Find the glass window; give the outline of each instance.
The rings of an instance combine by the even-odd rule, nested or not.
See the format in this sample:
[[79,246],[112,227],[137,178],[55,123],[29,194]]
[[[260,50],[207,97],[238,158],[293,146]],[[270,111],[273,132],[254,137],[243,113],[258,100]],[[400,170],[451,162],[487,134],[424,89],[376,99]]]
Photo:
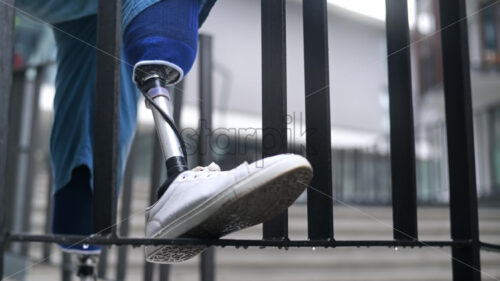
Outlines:
[[497,5],[492,5],[488,2],[481,5],[485,8],[482,13],[481,17],[482,37],[483,61],[485,68],[497,68],[500,64],[500,52],[499,39],[500,31],[498,26],[500,19],[500,9]]
[[484,35],[485,47],[486,49],[491,51],[496,52],[497,48],[496,36],[495,19],[495,10],[493,9],[486,9],[484,12]]

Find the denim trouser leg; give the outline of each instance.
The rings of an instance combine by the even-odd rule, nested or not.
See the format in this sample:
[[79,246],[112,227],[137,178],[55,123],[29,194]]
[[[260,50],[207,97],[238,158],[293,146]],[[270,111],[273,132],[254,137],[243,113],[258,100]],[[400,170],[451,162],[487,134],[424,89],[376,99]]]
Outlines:
[[[15,0],[16,8],[20,9],[23,13],[29,14],[39,19],[52,24],[70,21],[91,15],[97,14],[98,0],[17,0]],[[147,8],[162,0],[123,0],[122,7],[122,23],[123,29],[126,29],[131,21],[139,14]],[[199,24],[200,26],[204,22],[215,3],[217,0],[197,0]]]
[[129,63],[135,64],[140,61],[154,61],[161,60],[177,66],[182,70],[182,74],[187,74],[191,68],[196,57],[198,34],[198,0],[162,0],[143,11],[135,17],[124,31],[123,38],[124,52]]
[[[75,168],[83,166],[91,173],[86,184],[89,193],[92,185],[94,121],[94,100],[96,81],[96,33],[97,17],[94,15],[62,23],[56,25],[54,32],[57,48],[57,63],[56,92],[54,102],[54,121],[51,136],[50,150],[54,174],[54,194],[69,183]],[[123,171],[136,125],[137,105],[139,95],[131,79],[132,66],[122,62],[121,67],[119,135],[118,158],[119,182]],[[91,214],[81,214],[75,215],[78,209],[91,210],[91,202],[85,194],[85,189],[79,191],[84,195],[75,197],[70,191],[67,196],[56,196],[55,201],[73,200],[73,204],[66,204],[55,212],[53,229],[59,233],[84,234],[90,234],[92,224],[90,220]],[[80,223],[73,227],[68,221],[77,219]]]

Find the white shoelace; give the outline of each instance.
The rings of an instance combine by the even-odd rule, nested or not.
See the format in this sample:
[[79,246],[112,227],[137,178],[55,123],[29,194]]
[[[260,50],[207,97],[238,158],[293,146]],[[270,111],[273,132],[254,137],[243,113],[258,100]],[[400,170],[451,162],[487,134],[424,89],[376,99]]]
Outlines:
[[215,163],[213,162],[207,166],[198,166],[192,169],[191,171],[196,172],[220,172],[221,170],[219,166]]

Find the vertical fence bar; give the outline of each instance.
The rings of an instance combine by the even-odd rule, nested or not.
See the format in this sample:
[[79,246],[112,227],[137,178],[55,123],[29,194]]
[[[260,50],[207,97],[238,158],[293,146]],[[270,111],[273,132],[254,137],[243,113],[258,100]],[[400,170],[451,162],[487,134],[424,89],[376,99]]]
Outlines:
[[147,281],[151,281],[153,280],[153,276],[155,267],[156,264],[147,262],[145,262],[144,267],[144,280]]
[[361,203],[362,199],[362,195],[360,191],[361,187],[361,178],[362,176],[360,172],[361,168],[360,153],[359,149],[354,149],[352,154],[353,166],[353,198],[355,203]]
[[71,259],[71,253],[61,252],[62,256],[61,267],[61,280],[64,281],[72,281],[73,267]]
[[[0,85],[2,85],[0,88],[0,155],[7,155],[7,148],[9,116],[10,95],[12,78],[12,64],[14,20],[14,0],[6,0],[0,7]],[[0,278],[3,278],[4,253],[7,234],[5,210],[7,184],[6,180],[7,170],[7,161],[6,157],[0,157]]]
[[[27,202],[28,192],[28,188],[26,180],[28,176],[28,163],[30,142],[33,100],[33,69],[29,68],[25,68],[14,73],[13,90],[11,100],[9,122],[9,133],[7,160],[9,167],[7,170],[7,183],[12,194],[7,195],[10,199],[8,204],[8,208],[11,212],[10,217],[9,229],[14,232],[23,232],[23,226],[25,219],[30,215],[25,212],[30,209]],[[27,246],[21,243],[11,244],[11,251],[22,256],[23,256]]]
[[[152,158],[151,168],[150,193],[149,203],[152,204],[156,201],[157,188],[159,188],[161,184],[161,180],[162,170],[164,166],[164,160],[159,140],[154,130],[152,136],[153,141]],[[145,261],[144,264],[144,281],[152,281],[156,267],[154,263],[150,263]]]
[[212,127],[212,88],[213,90],[212,77],[212,38],[208,35],[201,34],[199,37],[199,42],[200,46],[199,51],[199,98],[200,122],[199,129],[200,130],[198,142],[199,162],[200,165],[208,165],[212,159],[211,142],[210,134]]
[[346,149],[342,149],[338,151],[340,155],[337,164],[339,167],[339,179],[338,177],[339,184],[338,186],[339,190],[335,193],[339,194],[340,192],[340,200],[344,201],[346,197],[345,193],[346,194],[344,185],[344,181],[346,170]]
[[[263,130],[262,141],[262,157],[266,157],[281,154],[287,152],[287,115],[286,42],[286,0],[261,0],[262,54],[262,126]],[[288,237],[288,221],[287,210],[275,218],[263,224],[263,235],[264,239],[284,239]]]
[[[20,201],[21,206],[18,207],[23,211],[22,200],[18,200],[20,191],[17,187],[19,179],[17,175],[17,170],[19,166],[19,158],[20,151],[19,147],[21,131],[21,124],[24,100],[25,98],[24,92],[26,80],[26,73],[24,68],[18,71],[14,71],[12,78],[10,102],[9,107],[9,117],[7,146],[6,159],[7,165],[5,174],[6,188],[4,195],[5,205],[4,203],[5,226],[7,230],[12,231],[21,220],[20,213],[15,212],[16,205],[16,201]],[[19,253],[18,251],[20,246],[19,244],[10,244],[8,250]],[[20,232],[19,227],[16,231]]]
[[215,250],[212,246],[205,251],[201,254],[200,269],[200,274],[201,272],[200,279],[202,281],[214,281],[215,279]]
[[393,210],[393,230],[394,239],[401,240],[416,240],[418,235],[417,226],[417,206],[415,152],[411,73],[410,42],[407,1],[395,0],[386,0],[386,21],[388,66],[390,125],[391,131],[390,135],[391,155],[392,200]]
[[174,100],[173,98],[174,108],[173,113],[175,122],[177,127],[180,128],[181,124],[181,113],[183,102],[183,97],[184,81],[182,81],[176,85],[173,91]]
[[452,264],[454,280],[477,281],[481,280],[480,267],[479,236],[474,150],[471,90],[470,77],[470,67],[465,0],[440,0],[440,9],[442,49],[445,102],[449,170],[450,200],[451,237],[455,240],[460,239],[470,239],[473,243],[469,246],[452,248]]
[[[51,233],[52,217],[53,200],[52,193],[52,187],[53,183],[52,170],[51,165],[49,159],[45,161],[47,169],[46,170],[48,179],[47,182],[46,201],[45,220],[44,233]],[[51,257],[52,243],[44,243],[42,247],[43,247],[43,253],[42,257],[44,258],[44,263],[50,263],[52,259]]]
[[[162,154],[160,145],[159,140],[155,134],[152,136],[153,140],[152,161],[151,179],[150,188],[150,194],[149,203],[152,204],[156,201],[157,188],[161,186],[162,180],[162,169],[164,166],[164,160]],[[154,280],[155,269],[157,268],[155,264],[147,262],[145,262],[144,267],[144,280],[149,281]],[[170,265],[164,264],[159,266],[159,270],[160,280],[168,280],[170,269]]]
[[[37,173],[37,169],[35,165],[35,155],[37,147],[39,135],[38,131],[39,110],[39,98],[41,86],[45,73],[43,66],[40,66],[35,69],[28,70],[28,73],[32,73],[36,75],[33,79],[29,79],[29,86],[26,90],[25,93],[29,99],[26,109],[27,111],[26,118],[23,122],[22,127],[25,131],[24,138],[20,145],[21,153],[23,153],[27,162],[24,166],[25,174],[25,178],[22,182],[25,191],[22,200],[24,203],[24,208],[23,212],[21,230],[26,233],[30,231],[31,224],[32,202],[34,186]],[[30,243],[21,243],[21,256],[27,256],[28,254]]]
[[[52,217],[52,186],[53,182],[51,165],[47,158],[46,160],[44,154],[44,166],[45,168],[43,172],[45,172],[47,176],[46,192],[45,196],[46,200],[45,219],[44,233],[51,233]],[[47,69],[51,66],[44,65],[37,68],[37,84],[36,82],[37,91],[40,92],[43,79],[47,72]],[[51,254],[52,244],[48,243],[44,243],[42,247],[42,255],[44,263],[51,263]],[[36,121],[35,128],[39,127],[40,121]],[[39,137],[39,131],[37,131],[36,136]],[[36,105],[38,111],[38,101]],[[29,163],[34,162],[33,160]],[[40,98],[38,96],[37,100]]]
[[107,273],[108,264],[109,250],[108,246],[103,246],[105,247],[102,247],[101,253],[99,256],[98,262],[97,265],[97,277],[100,279],[106,279]]
[[[126,237],[130,234],[130,219],[128,219],[130,215],[132,206],[133,182],[137,149],[137,141],[138,140],[134,139],[131,148],[130,153],[124,175],[122,191],[123,195],[121,208],[119,230],[119,235]],[[126,278],[127,266],[128,246],[118,246],[118,259],[116,271],[117,281],[124,281]]]
[[[200,65],[199,70],[199,99],[200,121],[198,145],[198,157],[199,165],[205,166],[209,164],[212,160],[211,138],[212,122],[212,110],[213,104],[212,100],[213,84],[212,42],[212,38],[208,35],[200,34],[199,39],[200,48],[199,55],[199,61]],[[211,247],[201,254],[200,268],[201,278],[202,281],[211,281],[215,280],[215,274],[214,270],[215,262],[215,249]]]
[[496,138],[495,134],[496,130],[495,125],[495,114],[500,114],[500,109],[490,108],[488,111],[487,124],[488,138],[488,142],[487,153],[490,154],[488,164],[490,168],[490,173],[489,178],[490,184],[492,189],[500,189],[500,185],[497,183],[495,183],[497,178],[500,177],[500,172],[493,168],[496,166],[494,154],[496,145]]
[[171,268],[169,264],[162,264],[160,265],[159,274],[159,280],[162,281],[168,281],[170,278],[170,268]]
[[303,1],[304,62],[305,68],[305,88],[306,122],[307,129],[306,142],[307,158],[311,163],[314,170],[314,176],[307,192],[308,200],[307,204],[308,214],[308,235],[310,239],[333,239],[333,216],[332,185],[331,140],[331,134],[329,84],[328,30],[327,13],[327,4],[326,0],[309,1]]
[[118,130],[118,116],[120,65],[121,11],[121,1],[99,0],[98,11],[97,46],[98,50],[97,55],[97,72],[94,121],[94,153],[93,157],[94,185],[93,203],[94,219],[94,232],[104,234],[115,234],[116,208],[117,158]]
[[[177,127],[180,128],[180,120],[183,98],[183,81],[182,81],[174,87],[172,87],[170,91],[173,95],[173,104],[174,111],[173,109],[174,120],[175,122]],[[159,270],[159,280],[166,281],[170,280],[170,265],[166,264],[161,264]]]

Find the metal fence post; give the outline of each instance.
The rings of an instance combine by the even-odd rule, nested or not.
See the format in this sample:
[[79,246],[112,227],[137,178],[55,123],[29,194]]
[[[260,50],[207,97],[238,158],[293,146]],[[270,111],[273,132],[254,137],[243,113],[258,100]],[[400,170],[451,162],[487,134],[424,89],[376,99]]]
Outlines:
[[[17,169],[19,166],[19,148],[21,129],[21,113],[23,110],[23,105],[24,91],[26,80],[25,70],[21,70],[13,73],[12,77],[11,94],[9,102],[8,133],[6,158],[7,166],[5,172],[6,189],[3,195],[4,200],[6,200],[4,206],[3,204],[5,219],[5,226],[8,231],[15,229],[15,224],[21,222],[20,214],[14,212],[16,205],[16,198],[20,198],[20,190],[16,188],[19,177],[17,177]],[[19,252],[19,245],[10,244],[8,250]],[[18,227],[15,231],[21,231]],[[18,200],[22,204],[22,200]],[[24,206],[20,206],[21,210]]]
[[442,49],[446,120],[450,192],[450,204],[451,236],[452,240],[470,240],[473,244],[465,246],[452,248],[452,264],[454,281],[477,281],[481,280],[477,198],[474,153],[473,124],[470,76],[470,68],[465,0],[440,0],[440,9]]
[[417,204],[415,151],[411,75],[410,44],[407,1],[395,0],[386,0],[386,19],[387,41],[389,94],[390,120],[391,170],[392,185],[393,233],[394,239],[401,240],[417,240]]
[[[153,131],[152,137],[153,141],[152,158],[151,168],[150,187],[150,196],[149,201],[150,205],[156,202],[157,189],[161,184],[161,179],[162,169],[164,166],[164,160],[159,140],[156,135],[156,132]],[[156,267],[156,264],[145,261],[144,264],[144,281],[152,281],[153,279]]]
[[117,160],[119,113],[119,106],[120,53],[121,27],[121,1],[99,0],[98,13],[97,44],[97,71],[94,122],[94,152],[93,156],[94,186],[93,202],[94,222],[94,233],[116,235],[116,226],[114,226],[116,219]]
[[108,260],[110,249],[108,246],[103,246],[105,247],[102,247],[101,253],[100,253],[97,265],[97,277],[100,279],[106,279],[107,272],[108,266]]
[[175,87],[173,91],[174,95],[173,93],[174,98],[173,100],[174,104],[173,109],[174,107],[174,111],[173,113],[175,122],[177,127],[180,128],[181,126],[181,114],[183,102],[183,97],[184,81],[180,81]]
[[[36,124],[38,111],[38,97],[41,80],[41,75],[34,78],[35,70],[31,68],[24,68],[13,72],[11,95],[9,102],[9,116],[7,150],[5,158],[9,164],[6,168],[5,177],[6,185],[8,187],[3,195],[6,201],[4,205],[6,218],[5,219],[6,228],[14,232],[26,232],[29,227],[29,222],[31,205],[33,178],[35,175],[34,171],[33,150],[35,134],[37,128]],[[28,247],[27,243],[23,244],[12,244],[10,250],[22,256],[26,255]]]
[[[10,94],[12,77],[12,65],[14,17],[15,16],[13,7],[16,2],[13,0],[6,0],[0,7],[0,85],[2,85],[0,88],[0,155],[7,155],[7,146],[8,134]],[[0,245],[0,278],[3,278],[4,253],[7,236],[6,232],[5,209],[6,204],[4,204],[6,200],[5,192],[7,188],[6,177],[6,157],[0,157]]]
[[306,141],[307,157],[314,170],[314,176],[307,191],[308,201],[307,207],[308,213],[308,235],[310,239],[326,240],[333,239],[333,219],[331,141],[330,100],[328,41],[327,0],[317,0],[315,1],[303,1],[304,57],[305,83],[306,123],[307,130]]
[[[174,87],[172,86],[169,90],[173,95],[173,112],[175,124],[179,129],[181,124],[180,121],[181,113],[183,101],[183,86],[184,82],[182,81]],[[162,264],[159,268],[159,280],[164,281],[168,281],[170,277],[170,271],[171,265],[167,264]]]
[[162,281],[168,281],[170,278],[170,273],[171,265],[169,264],[161,264],[159,270],[159,280]]
[[362,196],[361,189],[362,189],[361,182],[361,172],[360,174],[361,168],[360,153],[359,149],[354,149],[352,154],[353,158],[353,180],[354,184],[353,187],[354,201],[357,203],[361,203],[362,199],[361,194]]
[[[52,170],[50,163],[47,159],[46,163],[47,167],[46,171],[48,175],[47,186],[46,201],[45,220],[44,233],[51,233],[52,217],[53,200],[52,193],[52,187],[53,183]],[[52,259],[51,256],[52,244],[46,243],[43,246],[42,254],[43,253],[44,262],[50,263]]]
[[[20,149],[20,156],[24,162],[21,167],[25,173],[17,173],[25,178],[17,184],[25,191],[21,199],[24,204],[22,213],[21,232],[30,232],[31,223],[32,202],[35,179],[37,175],[37,170],[35,158],[35,153],[37,149],[39,111],[39,98],[41,86],[45,73],[43,65],[33,69],[27,70],[27,74],[34,73],[35,77],[27,79],[28,83],[25,89],[25,96],[26,107],[22,109],[26,111],[26,115],[23,111],[23,121],[21,126],[24,132],[21,136]],[[29,249],[29,243],[23,243],[20,248],[20,252],[22,256],[27,256]]]
[[[131,147],[130,153],[124,175],[122,191],[123,195],[122,200],[119,229],[119,235],[126,237],[129,235],[130,229],[130,220],[128,219],[130,215],[132,206],[133,183],[133,179],[135,168],[135,162],[137,151],[137,141],[138,140],[134,139]],[[119,281],[126,280],[128,247],[126,246],[118,246],[118,261],[116,267],[116,279]]]
[[[212,160],[211,136],[212,124],[212,110],[213,104],[212,100],[213,80],[212,47],[212,38],[208,35],[201,34],[199,37],[200,52],[199,50],[199,61],[200,65],[199,70],[199,96],[200,122],[198,144],[198,160],[200,165],[204,166],[209,164]],[[211,281],[215,280],[215,274],[214,270],[215,264],[214,260],[215,252],[215,248],[211,247],[201,254],[200,266],[201,278],[202,281]]]
[[210,247],[201,254],[200,267],[201,278],[199,279],[202,281],[214,281],[215,279],[215,249],[214,247]]
[[[287,152],[287,106],[286,51],[286,0],[261,0],[262,36],[262,126],[263,130],[262,135],[262,158],[280,154]],[[284,239],[288,237],[288,221],[287,210],[284,213],[273,219],[263,224],[263,235],[264,239]]]
[[72,264],[71,253],[61,252],[62,256],[61,269],[61,280],[64,281],[70,281],[72,280],[73,270],[73,266]]

